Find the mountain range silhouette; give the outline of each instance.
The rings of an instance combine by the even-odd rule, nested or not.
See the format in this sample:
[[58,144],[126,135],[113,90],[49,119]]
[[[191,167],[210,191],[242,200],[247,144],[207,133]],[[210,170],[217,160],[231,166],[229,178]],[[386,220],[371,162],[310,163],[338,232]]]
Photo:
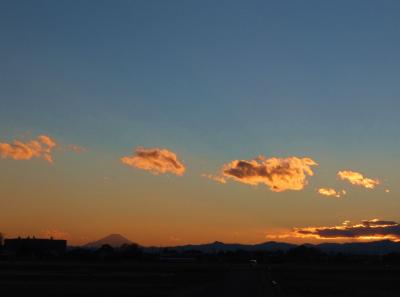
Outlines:
[[[160,247],[151,246],[151,247],[142,246],[143,249],[148,252],[158,252],[166,248],[175,250],[181,252],[186,251],[195,250],[207,253],[242,250],[249,251],[286,251],[301,245],[272,241],[256,244],[225,243],[217,241],[216,242],[201,244],[191,244],[178,246]],[[396,252],[400,254],[400,242],[396,242],[389,240],[380,240],[382,241],[362,242],[339,243],[303,244],[310,247],[314,247],[328,253],[368,254],[384,254]],[[101,239],[86,244],[82,247],[91,248],[98,248],[103,245],[107,244],[113,247],[119,247],[124,244],[133,244],[134,242],[119,234],[111,234]]]

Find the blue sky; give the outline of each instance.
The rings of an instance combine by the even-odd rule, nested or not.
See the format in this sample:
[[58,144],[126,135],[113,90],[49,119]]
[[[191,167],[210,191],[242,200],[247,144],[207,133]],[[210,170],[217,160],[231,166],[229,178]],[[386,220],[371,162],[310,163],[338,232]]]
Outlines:
[[[400,106],[400,2],[396,1],[50,1],[0,1],[0,141],[10,141],[26,133],[33,135],[48,134],[66,143],[77,143],[106,158],[104,163],[128,153],[136,146],[157,146],[170,148],[192,162],[194,173],[216,170],[221,164],[237,158],[249,159],[261,154],[268,156],[310,156],[325,166],[321,174],[328,177],[344,166],[380,176],[395,185],[400,176],[396,169],[399,164],[400,120],[398,113]],[[98,162],[89,158],[78,165],[87,168],[96,168]]]

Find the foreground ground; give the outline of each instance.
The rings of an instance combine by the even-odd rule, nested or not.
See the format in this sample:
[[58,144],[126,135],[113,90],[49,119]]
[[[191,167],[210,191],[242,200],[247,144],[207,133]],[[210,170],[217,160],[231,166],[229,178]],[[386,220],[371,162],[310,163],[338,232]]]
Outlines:
[[394,266],[370,265],[344,265],[322,264],[315,265],[295,264],[265,265],[252,266],[248,264],[198,263],[140,263],[118,262],[98,262],[94,263],[76,262],[61,263],[49,262],[0,262],[0,296],[49,296],[53,297],[76,296],[124,296],[147,297],[151,296],[182,297],[245,297],[275,297],[285,296],[292,297],[329,297],[350,296],[354,297],[383,296],[400,296],[400,289],[397,285],[400,281],[400,267]]
[[384,265],[358,264],[354,265],[322,264],[283,264],[279,265],[272,265],[270,268],[273,278],[278,282],[284,293],[284,296],[293,297],[340,297],[344,296],[359,297],[391,297],[400,296],[400,266]]

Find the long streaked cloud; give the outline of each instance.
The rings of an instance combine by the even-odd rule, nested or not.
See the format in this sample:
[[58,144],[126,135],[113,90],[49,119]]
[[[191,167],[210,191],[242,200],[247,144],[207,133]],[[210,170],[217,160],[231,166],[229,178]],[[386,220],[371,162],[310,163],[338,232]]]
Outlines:
[[134,150],[134,154],[131,156],[125,156],[121,158],[121,162],[126,165],[140,169],[148,171],[154,174],[172,173],[179,176],[183,175],[186,169],[185,165],[180,161],[175,153],[171,151],[166,149],[156,148],[147,148],[139,147]]
[[361,173],[349,170],[338,171],[337,176],[342,180],[347,181],[354,185],[360,186],[364,187],[368,189],[373,189],[380,184],[380,181],[377,179],[368,178],[366,177],[362,174]]
[[346,221],[341,225],[335,226],[297,228],[293,228],[292,237],[310,237],[318,239],[348,239],[371,240],[390,239],[396,241],[400,241],[400,224],[394,221],[375,219],[370,220],[365,220],[358,224],[351,224],[350,221]]
[[42,158],[48,162],[53,164],[53,159],[52,152],[53,148],[57,145],[55,141],[49,136],[45,135],[40,135],[35,139],[25,142],[14,140],[13,143],[6,143],[0,142],[0,157],[3,159],[26,160],[29,160],[33,158]]
[[270,188],[273,192],[281,192],[287,190],[301,190],[308,184],[307,176],[313,176],[312,166],[318,165],[315,161],[310,158],[302,158],[294,157],[280,158],[276,157],[268,158],[264,156],[260,156],[252,160],[234,160],[227,164],[224,164],[219,175],[202,175],[223,184],[229,179],[246,184],[254,186],[261,184],[264,184]]
[[321,188],[317,189],[317,191],[320,195],[331,197],[334,197],[339,198],[345,195],[346,194],[346,190],[338,191],[332,188]]

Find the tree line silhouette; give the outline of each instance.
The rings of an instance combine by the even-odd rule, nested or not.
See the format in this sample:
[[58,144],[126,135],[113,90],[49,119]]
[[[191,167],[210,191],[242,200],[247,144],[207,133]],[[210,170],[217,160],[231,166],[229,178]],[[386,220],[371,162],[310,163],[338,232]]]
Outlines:
[[287,262],[310,263],[365,263],[400,264],[400,253],[394,252],[382,255],[355,254],[338,252],[336,253],[332,252],[328,253],[312,246],[304,245],[297,246],[286,251],[281,250],[269,251],[251,251],[245,250],[206,252],[194,249],[190,250],[182,250],[171,248],[150,249],[142,247],[136,243],[124,244],[119,247],[114,247],[108,244],[105,244],[97,248],[92,248],[78,247],[70,248],[62,255],[37,254],[33,255],[30,251],[19,251],[15,253],[6,253],[4,246],[4,235],[0,231],[0,259],[34,259],[49,260],[53,259],[69,261],[189,261],[222,262],[237,263],[255,260],[259,263],[283,263]]

